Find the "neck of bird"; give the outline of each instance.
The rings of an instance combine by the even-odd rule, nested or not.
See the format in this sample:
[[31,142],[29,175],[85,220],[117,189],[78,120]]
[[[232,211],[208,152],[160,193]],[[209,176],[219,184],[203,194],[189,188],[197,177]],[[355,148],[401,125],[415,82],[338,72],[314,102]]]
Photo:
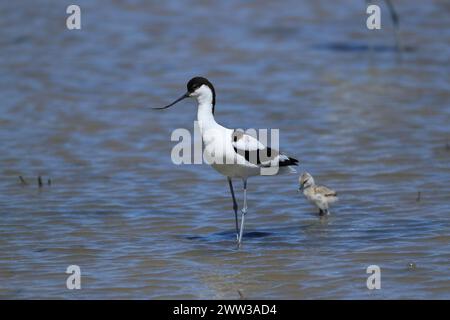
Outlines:
[[199,125],[200,129],[202,133],[210,128],[215,126],[217,124],[214,118],[213,111],[213,107],[211,99],[202,99],[202,97],[198,97],[198,109],[197,118]]

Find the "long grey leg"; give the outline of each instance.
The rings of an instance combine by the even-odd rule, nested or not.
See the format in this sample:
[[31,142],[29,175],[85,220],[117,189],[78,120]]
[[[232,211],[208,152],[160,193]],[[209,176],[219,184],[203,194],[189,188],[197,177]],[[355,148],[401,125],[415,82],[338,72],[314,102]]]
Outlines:
[[236,201],[232,183],[232,179],[228,177],[227,179],[228,181],[232,197],[233,203],[233,208],[235,215],[236,236],[236,240],[239,240],[239,236],[238,219],[237,214],[238,206]]
[[247,189],[247,179],[245,179],[243,180],[244,190],[244,203],[243,207],[241,211],[241,224],[239,236],[238,240],[238,244],[239,246],[242,242],[243,231],[244,229],[245,215],[247,212],[247,193],[246,195]]

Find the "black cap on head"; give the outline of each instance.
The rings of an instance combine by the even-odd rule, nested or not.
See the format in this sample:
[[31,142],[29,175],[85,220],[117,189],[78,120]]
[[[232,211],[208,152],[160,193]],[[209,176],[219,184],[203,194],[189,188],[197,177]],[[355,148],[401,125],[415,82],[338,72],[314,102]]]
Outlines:
[[215,90],[213,86],[209,80],[203,77],[194,77],[187,83],[187,87],[188,93],[191,93],[203,85],[207,86],[211,89],[213,97],[212,102],[213,109],[212,111],[214,115],[215,100],[216,96],[215,94]]
[[192,93],[203,85],[205,85],[209,87],[212,93],[212,112],[214,115],[215,99],[215,91],[213,86],[206,78],[200,77],[193,77],[187,84],[187,92],[170,104],[163,107],[153,108],[159,110],[166,109],[171,107],[177,103],[182,100],[190,97]]

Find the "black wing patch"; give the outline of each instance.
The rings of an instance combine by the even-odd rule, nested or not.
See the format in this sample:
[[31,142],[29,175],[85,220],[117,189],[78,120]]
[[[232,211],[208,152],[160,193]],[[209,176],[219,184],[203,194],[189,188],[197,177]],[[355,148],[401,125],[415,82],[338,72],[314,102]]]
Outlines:
[[[269,147],[265,147],[261,149],[257,148],[253,150],[247,150],[239,149],[233,144],[233,148],[236,153],[244,157],[247,162],[257,165],[270,165],[270,162],[278,156],[279,156],[279,166],[293,166],[298,165],[298,160],[293,158],[282,155],[276,150]],[[245,138],[245,133],[240,130],[235,130],[232,135],[233,142],[238,142],[238,140]]]
[[[245,158],[247,162],[254,163],[256,158],[256,165],[260,165],[263,163],[268,163],[279,154],[278,152],[273,150],[269,147],[252,151],[247,150],[243,150],[237,149],[234,145],[233,147],[234,151]],[[279,159],[279,167],[288,166],[294,166],[298,165],[298,160],[294,158],[288,157],[285,159]]]

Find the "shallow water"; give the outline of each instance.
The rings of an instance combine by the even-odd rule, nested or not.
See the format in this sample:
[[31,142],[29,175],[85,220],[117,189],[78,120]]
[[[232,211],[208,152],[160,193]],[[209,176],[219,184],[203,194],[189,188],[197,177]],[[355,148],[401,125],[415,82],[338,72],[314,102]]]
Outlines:
[[[0,39],[0,144],[0,298],[128,298],[149,299],[178,298],[239,298],[238,289],[246,298],[307,299],[450,298],[450,220],[450,81],[449,77],[450,37],[449,4],[445,1],[394,1],[400,16],[402,54],[397,53],[391,25],[387,17],[380,32],[366,30],[364,1],[343,1],[335,8],[328,1],[240,2],[157,2],[131,1],[76,1],[82,7],[82,31],[65,30],[66,2],[41,1],[1,2]],[[297,176],[262,177],[249,180],[249,210],[243,247],[237,251],[234,241],[234,218],[226,180],[206,165],[176,166],[170,162],[171,132],[178,127],[192,130],[197,108],[192,100],[164,112],[153,112],[147,107],[164,105],[184,92],[186,80],[199,73],[214,82],[217,93],[216,119],[225,126],[243,128],[280,128],[281,150],[301,160],[300,170],[309,170],[319,182],[339,190],[340,200],[328,218],[319,219],[314,208],[297,194]],[[72,264],[81,266],[82,290],[67,290],[65,269]],[[381,266],[381,290],[366,289],[366,267],[373,264]],[[52,181],[51,186],[37,187],[37,175]],[[22,186],[17,176],[25,177],[29,185]]]

